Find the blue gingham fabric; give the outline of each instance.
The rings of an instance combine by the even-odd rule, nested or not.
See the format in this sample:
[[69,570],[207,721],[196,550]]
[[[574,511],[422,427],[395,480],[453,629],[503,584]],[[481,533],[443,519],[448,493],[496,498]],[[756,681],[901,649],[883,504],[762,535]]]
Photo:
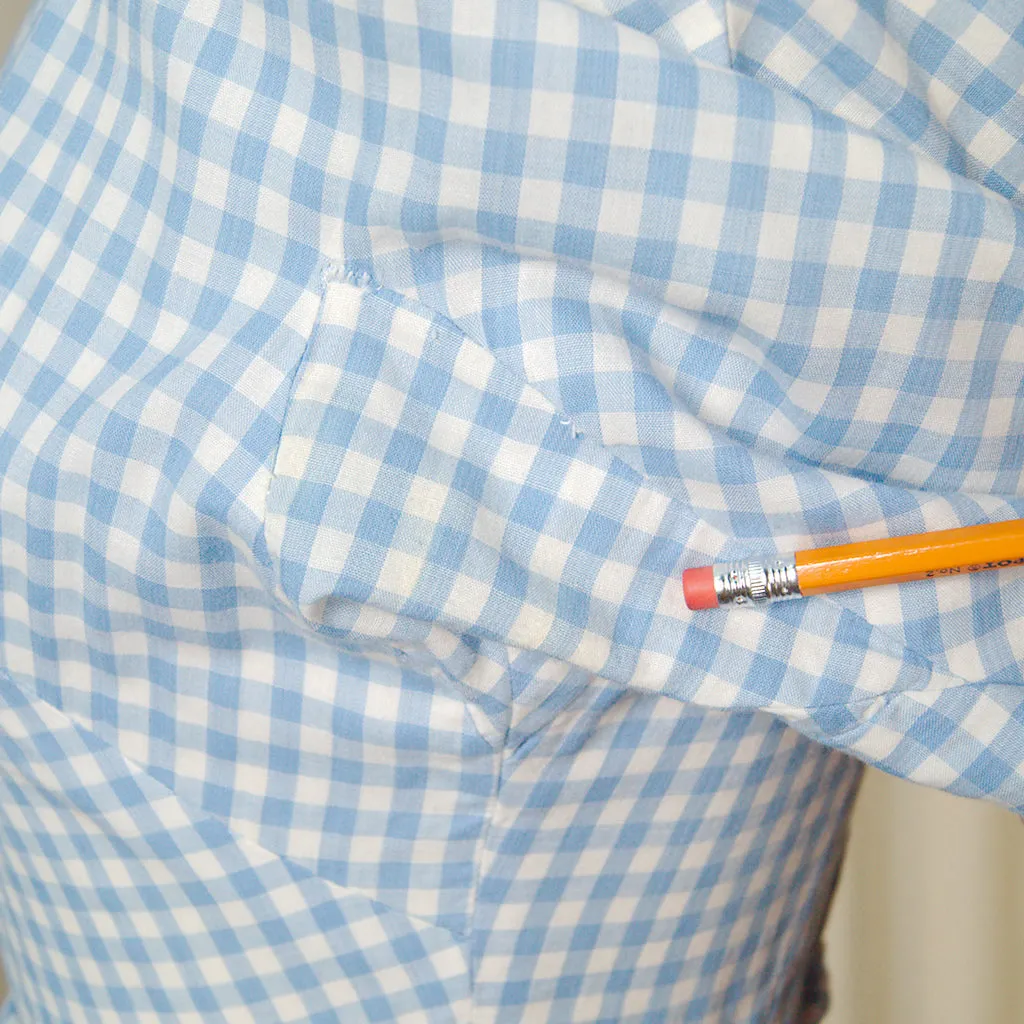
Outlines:
[[0,81],[0,945],[11,988],[5,1022],[586,1022],[814,1024],[826,1006],[818,942],[863,761],[908,779],[1024,812],[1024,570],[822,596],[760,609],[689,613],[681,599],[680,569],[716,560],[1024,516],[1024,18],[1017,3],[716,0],[437,3],[289,0],[39,0]]

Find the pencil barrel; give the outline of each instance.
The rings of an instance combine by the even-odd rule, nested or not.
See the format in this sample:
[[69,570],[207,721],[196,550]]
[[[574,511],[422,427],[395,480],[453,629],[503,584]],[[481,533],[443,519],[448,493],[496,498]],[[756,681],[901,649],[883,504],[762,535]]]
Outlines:
[[806,595],[866,587],[887,583],[974,573],[1019,565],[1024,556],[1024,520],[1018,519],[916,535],[895,537],[796,552],[795,558],[802,591]]
[[936,569],[876,576],[869,579],[856,578],[851,580],[839,578],[825,583],[816,583],[810,586],[804,584],[803,591],[805,595],[833,593],[882,585],[903,583],[929,579],[944,579],[1001,569],[1024,568],[1024,556],[1017,558],[990,560],[943,567]]

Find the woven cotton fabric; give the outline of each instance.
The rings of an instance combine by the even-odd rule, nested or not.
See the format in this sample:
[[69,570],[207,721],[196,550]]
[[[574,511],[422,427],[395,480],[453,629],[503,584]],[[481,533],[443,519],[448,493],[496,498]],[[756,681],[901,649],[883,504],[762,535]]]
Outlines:
[[689,613],[678,576],[687,565],[1024,516],[1024,12],[1013,2],[670,2],[211,0],[40,0],[0,79],[0,945],[11,988],[4,1024],[47,1022],[574,1022],[814,1024],[826,1008],[818,941],[862,764],[1024,813],[1024,567],[751,608]]

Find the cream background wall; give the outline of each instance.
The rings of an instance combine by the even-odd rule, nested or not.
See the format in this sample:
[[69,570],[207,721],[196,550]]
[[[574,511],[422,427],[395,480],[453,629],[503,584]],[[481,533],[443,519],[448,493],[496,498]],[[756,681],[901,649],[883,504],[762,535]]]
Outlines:
[[[855,811],[851,847],[826,933],[828,963],[834,1000],[826,1024],[1024,1024],[1024,822],[995,808],[933,792],[869,771]],[[0,0],[0,54],[6,52],[32,0]]]
[[[30,5],[31,0],[0,0],[0,60],[7,51]],[[5,994],[6,986],[0,967],[0,999]],[[4,240],[0,237],[0,246],[4,245]]]
[[855,810],[850,848],[825,937],[834,1004],[825,1024],[1024,1024],[1024,821],[990,805],[928,790],[869,769]]
[[5,54],[31,3],[31,0],[0,0],[0,54]]

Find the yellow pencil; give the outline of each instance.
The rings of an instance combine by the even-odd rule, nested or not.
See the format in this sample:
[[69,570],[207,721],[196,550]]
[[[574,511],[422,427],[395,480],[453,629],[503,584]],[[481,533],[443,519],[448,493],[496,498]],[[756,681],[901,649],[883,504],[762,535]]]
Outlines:
[[812,595],[912,580],[972,573],[1024,565],[1024,518],[996,523],[799,551],[795,555],[712,565],[683,571],[684,598],[688,607],[694,610]]

